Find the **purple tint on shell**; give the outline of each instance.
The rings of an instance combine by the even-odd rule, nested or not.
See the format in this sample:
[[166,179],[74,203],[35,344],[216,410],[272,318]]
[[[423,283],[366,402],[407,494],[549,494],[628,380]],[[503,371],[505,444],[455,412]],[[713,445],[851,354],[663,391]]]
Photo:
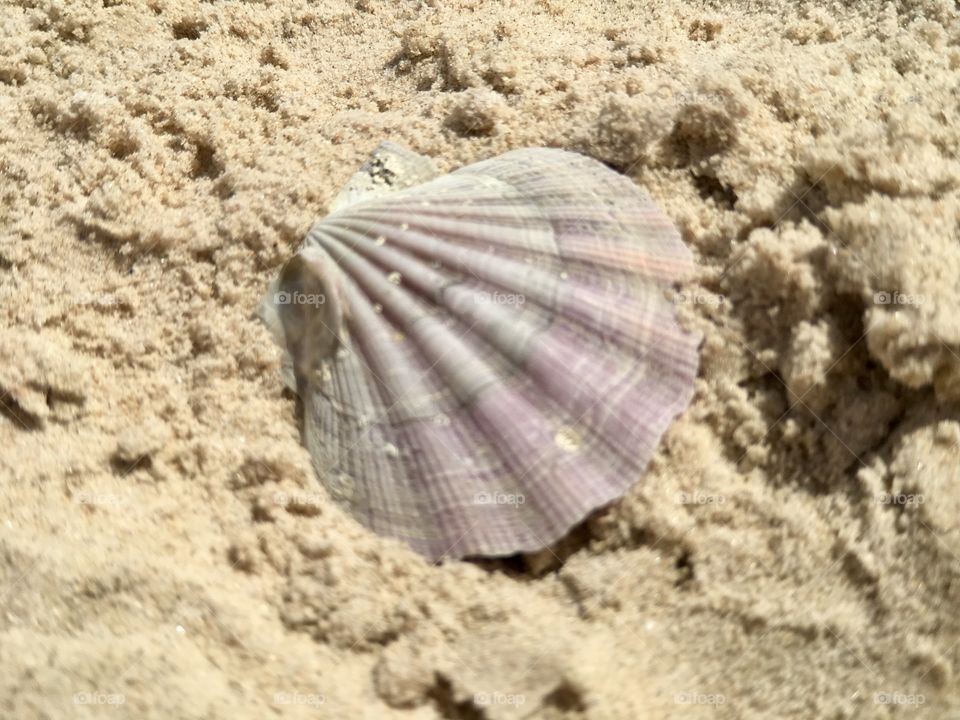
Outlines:
[[[505,555],[538,550],[558,540],[592,511],[619,498],[641,475],[670,422],[688,405],[693,393],[699,337],[679,327],[663,289],[692,270],[692,257],[669,220],[632,181],[581,155],[553,149],[525,148],[389,194],[367,192],[362,178],[354,185],[364,191],[313,227],[304,242],[339,268],[337,296],[343,302],[346,332],[340,352],[299,366],[319,368],[315,374],[298,380],[305,413],[304,436],[318,476],[335,500],[372,531],[402,540],[428,558]],[[312,322],[310,313],[293,313],[281,305],[274,309],[286,323]]]

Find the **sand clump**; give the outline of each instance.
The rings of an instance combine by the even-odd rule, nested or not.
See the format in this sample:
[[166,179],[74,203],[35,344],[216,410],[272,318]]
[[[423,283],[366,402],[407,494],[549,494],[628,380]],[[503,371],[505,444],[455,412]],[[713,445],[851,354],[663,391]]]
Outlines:
[[[624,3],[433,1],[423,3],[64,0],[0,0],[0,716],[16,717],[257,718],[796,718],[953,717],[960,711],[960,533],[960,287],[959,24],[954,3],[943,1]],[[296,401],[280,382],[278,352],[251,313],[267,283],[372,148],[386,137],[431,156],[442,171],[522,146],[561,146],[594,156],[648,188],[694,250],[700,272],[675,294],[680,319],[705,335],[696,399],[667,434],[645,477],[617,504],[593,518],[550,558],[430,567],[402,545],[368,534],[327,499],[299,442]]]

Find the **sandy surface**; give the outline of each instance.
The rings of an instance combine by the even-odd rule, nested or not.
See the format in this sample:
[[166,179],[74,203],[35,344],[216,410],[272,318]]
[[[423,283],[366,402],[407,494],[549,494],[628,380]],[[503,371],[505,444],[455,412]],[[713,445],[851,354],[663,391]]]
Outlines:
[[[0,0],[0,718],[676,718],[960,718],[960,207],[960,25],[952,2],[620,2],[435,0],[431,2],[179,2],[159,0]],[[355,168],[382,137],[405,143],[448,169],[522,145],[552,145],[583,151],[632,176],[658,199],[696,253],[700,272],[677,300],[684,322],[706,334],[696,397],[637,486],[545,563],[429,565],[401,545],[371,535],[328,502],[299,443],[295,402],[278,379],[278,351],[250,314],[264,286]]]

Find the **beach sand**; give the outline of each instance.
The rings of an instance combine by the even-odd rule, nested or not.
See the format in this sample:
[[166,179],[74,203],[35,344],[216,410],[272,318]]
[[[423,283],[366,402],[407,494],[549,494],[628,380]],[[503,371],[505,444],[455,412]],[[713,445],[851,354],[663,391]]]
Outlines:
[[[960,717],[960,95],[960,19],[950,1],[850,2],[729,1],[712,3],[540,0],[178,2],[159,0],[0,0],[0,718],[266,718],[547,719]],[[668,432],[649,468],[622,501],[599,513],[544,562],[428,564],[404,546],[369,533],[326,498],[299,440],[295,400],[279,382],[279,351],[250,314],[268,282],[372,148],[386,137],[432,157],[443,171],[522,146],[562,146],[600,159],[648,188],[694,250],[698,269],[677,298],[681,322],[705,335],[695,400]]]

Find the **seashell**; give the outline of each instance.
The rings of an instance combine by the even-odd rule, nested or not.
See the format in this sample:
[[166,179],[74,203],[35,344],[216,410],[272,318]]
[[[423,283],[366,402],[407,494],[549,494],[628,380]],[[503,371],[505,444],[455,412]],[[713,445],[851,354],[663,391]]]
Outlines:
[[697,370],[699,337],[680,328],[663,289],[692,270],[692,258],[672,224],[635,183],[586,156],[557,149],[519,149],[438,177],[427,159],[391,143],[383,143],[357,173],[270,286],[258,312],[286,352],[286,381],[303,398],[305,442],[318,475],[332,497],[371,531],[401,539],[428,558],[505,555],[539,550],[555,542],[594,510],[616,500],[639,478],[669,422],[689,404]]

